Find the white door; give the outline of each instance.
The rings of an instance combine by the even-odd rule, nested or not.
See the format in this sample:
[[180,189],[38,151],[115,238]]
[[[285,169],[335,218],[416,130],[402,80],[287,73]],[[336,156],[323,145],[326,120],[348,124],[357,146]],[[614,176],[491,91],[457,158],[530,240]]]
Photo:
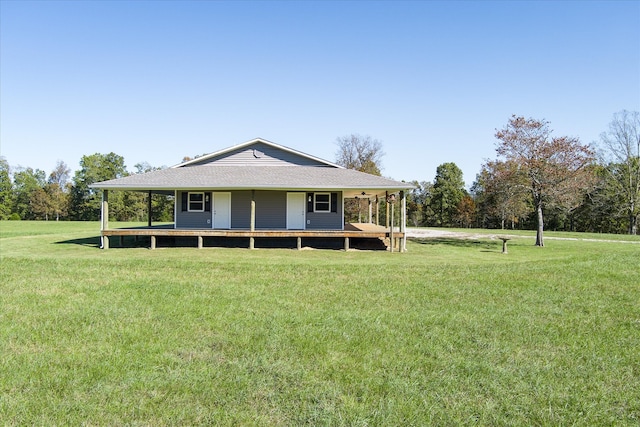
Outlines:
[[214,192],[213,197],[212,221],[213,225],[212,228],[217,229],[231,229],[231,193]]
[[305,216],[306,212],[305,193],[287,193],[287,229],[305,229]]

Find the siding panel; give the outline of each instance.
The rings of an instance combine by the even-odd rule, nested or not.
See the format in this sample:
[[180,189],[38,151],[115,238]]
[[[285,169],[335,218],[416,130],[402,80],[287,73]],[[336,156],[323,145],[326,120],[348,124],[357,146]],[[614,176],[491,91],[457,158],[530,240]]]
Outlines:
[[306,230],[343,230],[342,210],[343,208],[342,192],[335,193],[336,194],[337,202],[335,207],[337,212],[320,212],[322,213],[307,212],[306,217],[307,221]]
[[255,191],[256,207],[256,229],[286,229],[286,192],[280,191]]
[[231,229],[249,229],[250,227],[251,191],[233,191],[231,197]]
[[256,143],[256,144],[226,153],[220,156],[208,160],[201,163],[195,163],[190,166],[204,166],[208,165],[225,166],[285,166],[290,165],[313,166],[327,166],[326,164],[285,151],[279,149],[262,143]]

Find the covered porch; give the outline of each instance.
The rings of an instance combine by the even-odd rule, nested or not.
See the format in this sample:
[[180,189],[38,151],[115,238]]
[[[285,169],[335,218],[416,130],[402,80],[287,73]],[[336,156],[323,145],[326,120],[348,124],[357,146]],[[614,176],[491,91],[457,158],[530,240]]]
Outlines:
[[[250,249],[261,247],[292,247],[297,249],[310,248],[337,247],[335,242],[340,242],[338,247],[345,250],[362,248],[369,249],[382,249],[391,252],[404,252],[406,248],[406,198],[404,190],[397,193],[383,192],[386,213],[385,225],[379,224],[380,210],[380,200],[378,196],[365,198],[365,191],[345,193],[345,197],[368,201],[364,215],[358,215],[358,222],[346,223],[342,229],[308,229],[256,228],[256,202],[254,198],[255,191],[251,191],[249,228],[186,228],[176,227],[176,223],[153,225],[151,215],[151,199],[153,194],[169,194],[166,190],[148,190],[148,226],[125,228],[110,228],[109,223],[109,190],[103,188],[101,210],[101,249],[107,249],[116,245],[120,247],[129,246],[132,239],[138,245],[147,244],[150,249],[165,246],[191,246],[199,248],[218,246],[246,247]],[[290,242],[283,246],[277,244],[286,241]],[[326,245],[331,240],[332,245]]]

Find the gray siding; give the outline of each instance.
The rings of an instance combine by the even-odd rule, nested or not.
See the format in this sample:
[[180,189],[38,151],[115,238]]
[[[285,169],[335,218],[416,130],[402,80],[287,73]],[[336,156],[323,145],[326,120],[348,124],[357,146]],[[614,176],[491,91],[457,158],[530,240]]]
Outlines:
[[278,191],[255,191],[256,209],[256,229],[286,229],[286,192]]
[[298,156],[297,154],[281,150],[275,147],[260,143],[256,144],[231,151],[222,155],[208,160],[201,163],[195,163],[190,166],[204,166],[208,165],[225,166],[232,166],[236,165],[241,166],[286,166],[290,165],[311,166],[327,166],[327,165],[309,158]]
[[[209,211],[201,212],[190,212],[182,209],[183,207],[183,193],[187,193],[189,191],[178,191],[177,194],[175,207],[176,217],[176,228],[192,228],[196,229],[201,228],[212,228],[211,219],[212,221],[212,213],[209,206]],[[196,191],[201,192],[201,189]]]
[[337,191],[337,212],[326,212],[316,213],[307,211],[306,216],[307,224],[305,229],[312,230],[339,230],[343,229],[343,217],[342,213],[343,205],[342,193]]
[[[178,210],[176,214],[176,228],[212,228],[211,224],[212,212],[190,212]],[[179,204],[177,208],[180,208]]]
[[[255,191],[256,213],[256,229],[286,229],[287,191]],[[232,191],[231,196],[231,229],[250,229],[251,191]],[[337,212],[323,213],[306,212],[306,218],[307,222],[306,229],[311,230],[339,230],[343,229],[342,214],[342,193],[338,191]],[[211,212],[194,212],[182,211],[181,198],[183,193],[179,192],[176,201],[176,228],[211,228]]]
[[231,195],[231,229],[250,229],[251,203],[251,191],[234,191]]

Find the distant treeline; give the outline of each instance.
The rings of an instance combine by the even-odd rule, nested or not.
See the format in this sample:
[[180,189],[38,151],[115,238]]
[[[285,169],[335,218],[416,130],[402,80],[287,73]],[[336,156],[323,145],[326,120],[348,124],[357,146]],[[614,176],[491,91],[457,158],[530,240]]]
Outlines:
[[[576,138],[551,137],[547,122],[513,116],[505,128],[495,134],[499,141],[498,158],[482,165],[470,190],[465,189],[460,168],[453,162],[438,165],[434,181],[413,181],[414,189],[407,194],[407,221],[410,226],[534,229],[539,226],[544,210],[544,228],[548,230],[638,234],[638,220],[640,213],[640,113],[623,111],[616,114],[607,131],[602,134],[600,143],[588,147],[580,144]],[[73,176],[65,163],[60,160],[51,173],[29,167],[12,170],[6,158],[0,158],[0,220],[99,220],[101,194],[89,187],[92,183],[160,169],[145,163],[135,165],[135,172],[127,171],[123,157],[114,153],[96,154],[82,156],[78,169]],[[377,141],[353,135],[338,140],[341,151],[336,163],[378,174],[380,170],[381,144]],[[111,191],[109,197],[110,219],[118,221],[147,221],[149,192]],[[174,196],[152,194],[152,221],[174,221]],[[350,200],[345,212],[345,222],[365,221],[366,199]],[[359,166],[345,163],[345,153],[354,146],[362,147],[363,142],[372,155]],[[381,209],[379,223],[385,224],[385,209]]]

